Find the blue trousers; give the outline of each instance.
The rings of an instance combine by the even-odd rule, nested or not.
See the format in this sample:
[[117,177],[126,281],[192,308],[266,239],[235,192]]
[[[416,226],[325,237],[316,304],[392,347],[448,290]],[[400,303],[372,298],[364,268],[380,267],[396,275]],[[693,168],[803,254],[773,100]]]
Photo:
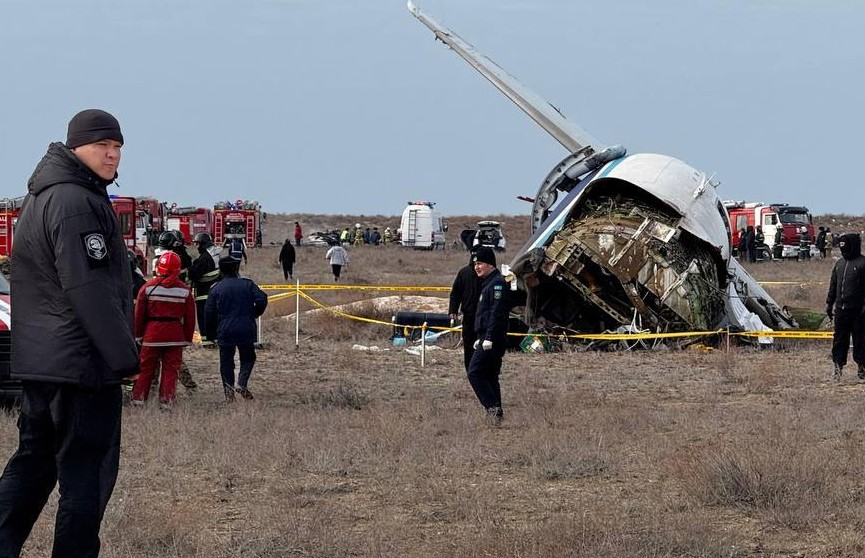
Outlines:
[[237,345],[219,342],[220,366],[220,372],[223,384],[228,387],[234,387],[235,383],[235,370],[234,357],[236,350],[239,354],[240,366],[237,381],[238,388],[247,388],[250,375],[256,360],[256,352],[253,344]]

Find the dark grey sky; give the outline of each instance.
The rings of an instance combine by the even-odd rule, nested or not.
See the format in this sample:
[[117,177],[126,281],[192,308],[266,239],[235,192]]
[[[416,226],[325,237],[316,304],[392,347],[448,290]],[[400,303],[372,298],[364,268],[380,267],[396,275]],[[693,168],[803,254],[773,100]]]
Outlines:
[[[266,211],[395,215],[409,199],[432,199],[444,214],[519,214],[531,208],[516,195],[533,195],[549,169],[566,155],[565,150],[413,18],[402,0],[135,0],[0,0],[0,46],[2,69],[0,196],[23,195],[27,178],[50,141],[64,139],[66,122],[78,109],[104,107],[120,119],[126,139],[117,194],[150,195],[181,205],[211,205],[220,199],[258,199]],[[860,180],[848,164],[862,156],[865,3],[860,0],[726,0],[619,0],[611,3],[562,0],[417,0],[419,7],[491,58],[603,142],[624,144],[630,152],[658,152],[676,156],[721,180],[721,198],[808,205],[815,213],[863,214]]]

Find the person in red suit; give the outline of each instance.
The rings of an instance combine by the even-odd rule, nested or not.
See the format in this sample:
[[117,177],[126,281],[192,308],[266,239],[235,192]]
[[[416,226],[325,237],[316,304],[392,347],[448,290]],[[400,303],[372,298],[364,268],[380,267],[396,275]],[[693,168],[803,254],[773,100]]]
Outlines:
[[135,338],[141,343],[140,362],[140,373],[133,386],[132,401],[133,406],[143,406],[148,396],[152,381],[160,363],[162,372],[159,390],[160,407],[170,410],[175,398],[178,372],[182,362],[183,347],[192,343],[196,322],[196,310],[194,298],[188,285],[179,278],[181,263],[179,256],[173,252],[165,252],[158,258],[155,277],[147,282],[138,292],[135,308]]

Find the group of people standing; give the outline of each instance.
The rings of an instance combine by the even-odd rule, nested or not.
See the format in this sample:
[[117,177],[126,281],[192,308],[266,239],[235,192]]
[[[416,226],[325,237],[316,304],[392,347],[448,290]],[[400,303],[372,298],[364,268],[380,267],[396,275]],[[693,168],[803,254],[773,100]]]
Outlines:
[[378,246],[382,244],[388,244],[394,242],[394,235],[391,227],[386,227],[383,235],[379,231],[377,226],[371,228],[369,227],[363,228],[361,224],[357,223],[353,228],[345,227],[339,235],[340,243],[345,246],[358,246],[369,245]]
[[761,226],[756,227],[749,225],[745,228],[739,230],[738,251],[739,257],[753,263],[758,261],[758,248],[765,244],[765,236]]

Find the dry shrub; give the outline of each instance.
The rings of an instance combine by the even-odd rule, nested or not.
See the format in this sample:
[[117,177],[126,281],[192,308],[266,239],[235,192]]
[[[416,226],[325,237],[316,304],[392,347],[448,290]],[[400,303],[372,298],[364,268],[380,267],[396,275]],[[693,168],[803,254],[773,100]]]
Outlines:
[[845,498],[838,490],[836,478],[843,470],[844,465],[822,463],[820,457],[823,449],[808,448],[784,438],[779,441],[761,440],[761,443],[712,445],[697,449],[689,449],[674,461],[673,475],[681,481],[683,492],[701,505],[743,508],[762,515],[770,522],[793,528],[813,525],[822,521],[835,506],[842,503]]
[[496,524],[496,510],[488,510],[474,534],[454,542],[455,547],[438,555],[445,557],[493,557],[546,558],[554,556],[565,556],[577,558],[619,558],[627,556],[662,558],[696,557],[703,558],[739,558],[747,555],[746,549],[737,548],[733,537],[713,531],[703,519],[692,516],[666,519],[661,521],[653,517],[650,510],[642,509],[623,515],[612,513],[584,513],[570,518],[556,517],[539,523],[515,526]]
[[348,383],[344,383],[340,382],[335,388],[322,392],[315,392],[307,396],[301,396],[300,400],[302,404],[312,405],[322,409],[333,408],[359,410],[367,406],[371,399],[355,386]]

